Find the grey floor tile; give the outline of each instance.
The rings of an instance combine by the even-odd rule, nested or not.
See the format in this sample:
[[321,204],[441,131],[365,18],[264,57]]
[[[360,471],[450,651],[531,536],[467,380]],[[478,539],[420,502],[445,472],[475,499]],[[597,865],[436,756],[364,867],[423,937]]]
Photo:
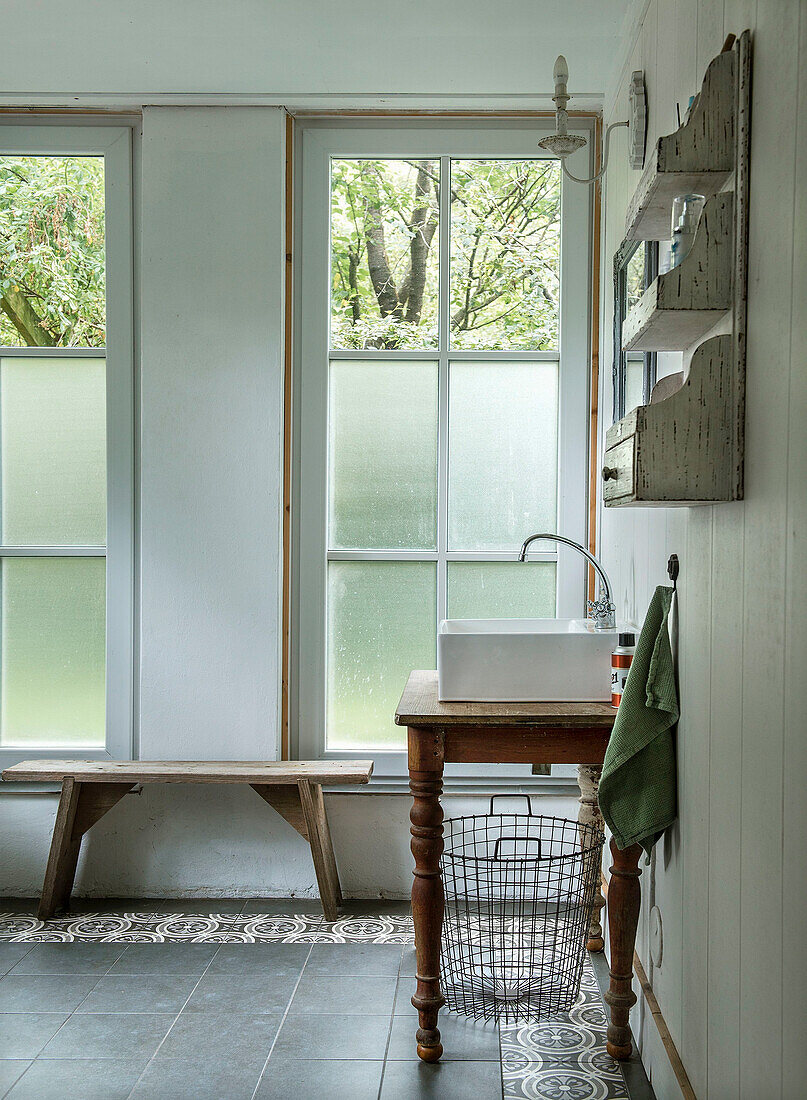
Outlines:
[[216,955],[218,948],[217,944],[169,943],[148,943],[132,944],[127,947],[110,970],[110,975],[125,974],[201,974]]
[[36,915],[39,902],[39,898],[20,898],[4,897],[0,899],[0,912],[11,913],[17,915]]
[[98,975],[15,975],[11,972],[0,979],[0,1012],[72,1012],[86,996],[98,981]]
[[87,897],[77,898],[73,897],[70,904],[70,914],[78,916],[88,913],[97,913],[107,916],[116,916],[131,913],[145,913],[153,911],[155,899],[123,897],[107,898]]
[[24,1060],[0,1060],[0,1097],[5,1097],[7,1092],[31,1064],[30,1060],[26,1059]]
[[298,973],[225,974],[208,972],[200,979],[187,1004],[184,1012],[217,1012],[259,1014],[282,1014],[290,1001],[298,979]]
[[5,1059],[35,1058],[68,1018],[65,1013],[38,1013],[22,1012],[20,1013],[0,1013],[0,1058]]
[[156,1050],[175,1018],[172,1014],[130,1014],[73,1014],[39,1055],[40,1059],[141,1059],[141,1069]]
[[165,1013],[178,1014],[185,1004],[199,979],[196,975],[133,975],[120,974],[103,976],[88,996],[75,1011],[79,1013]]
[[28,953],[32,949],[32,945],[21,943],[0,943],[0,975],[5,974],[20,962]]
[[298,1060],[273,1054],[268,1063],[254,1100],[352,1100],[376,1100],[381,1079],[383,1061],[316,1061]]
[[357,976],[369,975],[384,976],[397,975],[402,955],[402,945],[396,944],[352,943],[338,944],[334,943],[316,944],[312,946],[310,956],[306,965],[306,974],[312,973],[337,975],[341,974]]
[[362,1011],[372,1015],[379,1014],[389,1015],[392,1011],[397,980],[393,977],[325,975],[304,971],[294,996],[291,1009],[296,1012],[326,1014],[343,1013],[347,1010],[355,1010],[360,1006]]
[[126,1100],[143,1068],[142,1060],[96,1059],[70,1059],[34,1062],[8,1094],[8,1100]]
[[295,1057],[303,1055],[309,1060],[378,1060],[384,1057],[390,1022],[390,1017],[386,1015],[320,1015],[297,1013],[290,1010],[283,1023],[273,1053],[287,1057]]
[[259,943],[252,944],[240,943],[222,945],[218,950],[210,966],[210,973],[228,973],[233,974],[270,973],[274,975],[299,973],[309,956],[311,944]]
[[[232,1061],[216,1064],[164,1059],[155,1060],[149,1064],[131,1095],[131,1100],[251,1100],[261,1068],[256,1065],[244,1067]],[[295,1093],[289,1093],[286,1100],[299,1095]]]
[[60,974],[104,975],[125,950],[126,944],[70,942],[71,943],[38,943],[18,962],[11,973],[15,975]]
[[403,951],[402,959],[399,973],[403,976],[415,976],[417,972],[416,963],[416,951],[414,945],[405,945]]
[[245,901],[242,911],[242,915],[275,915],[282,916],[303,915],[318,918],[323,918],[322,904],[318,899],[296,898],[252,898]]
[[340,907],[340,917],[382,917],[386,916],[405,917],[411,915],[411,904],[409,900],[404,901],[383,899],[351,899],[343,901]]
[[467,1100],[472,1097],[476,1100],[501,1100],[502,1092],[500,1065],[496,1062],[446,1062],[430,1065],[416,1061],[386,1062],[380,1100]]
[[170,1059],[194,1061],[200,1065],[200,1077],[204,1077],[203,1067],[221,1064],[234,1064],[256,1069],[255,1081],[269,1053],[281,1020],[280,1015],[258,1014],[238,1014],[213,1012],[197,1013],[182,1012],[157,1053],[157,1060]]
[[158,914],[175,915],[179,914],[196,915],[226,915],[233,916],[241,914],[244,904],[244,899],[234,898],[174,898],[170,899],[154,899],[154,905],[149,911]]
[[411,1017],[417,1017],[417,1011],[410,1001],[416,990],[416,983],[414,977],[410,976],[401,976],[398,980],[393,1012],[397,1015],[403,1015]]
[[[442,1011],[438,1023],[444,1049],[443,1061],[495,1061],[498,1065],[500,1058],[499,1031],[496,1022],[475,1020]],[[387,1058],[392,1061],[417,1059],[416,1038],[417,1020],[408,1016],[396,1016],[393,1020]]]

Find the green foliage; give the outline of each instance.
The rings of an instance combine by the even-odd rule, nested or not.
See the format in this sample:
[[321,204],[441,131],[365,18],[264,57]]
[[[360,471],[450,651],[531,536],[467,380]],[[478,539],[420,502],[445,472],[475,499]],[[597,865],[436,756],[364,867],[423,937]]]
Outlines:
[[[462,161],[452,162],[450,251],[451,255],[450,318],[452,347],[490,350],[557,349],[559,310],[560,173],[557,161]],[[332,295],[332,340],[335,347],[435,348],[437,344],[439,277],[437,223],[440,197],[439,160],[335,161],[332,167],[331,217]]]
[[[102,157],[4,156],[0,158],[0,293],[4,296],[0,322],[0,343],[16,346],[37,342],[59,346],[99,347],[105,344],[104,167]],[[24,338],[8,315],[21,294],[44,332],[42,342]]]
[[[406,348],[437,347],[438,286],[437,248],[430,249],[425,272],[422,308],[415,320],[406,320],[400,295],[410,268],[412,239],[422,231],[415,213],[425,205],[416,195],[417,162],[334,160],[332,167],[331,212],[332,286],[332,341],[334,347],[363,348],[376,346]],[[382,282],[381,297],[386,293],[395,298],[396,309],[387,313],[382,307],[372,281],[368,251],[369,220],[381,234],[388,272]],[[427,161],[431,187],[425,203],[436,225],[439,200],[439,162]]]
[[451,246],[451,316],[452,346],[465,349],[526,350],[551,350],[558,347],[560,211],[560,173],[556,161],[460,161],[453,164]]

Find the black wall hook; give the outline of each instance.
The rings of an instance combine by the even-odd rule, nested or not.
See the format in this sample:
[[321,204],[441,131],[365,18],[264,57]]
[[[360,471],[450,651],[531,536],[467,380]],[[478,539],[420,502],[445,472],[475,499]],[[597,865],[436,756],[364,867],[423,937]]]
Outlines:
[[673,584],[673,591],[676,591],[677,585],[677,580],[679,573],[679,560],[677,554],[673,554],[668,558],[667,569],[668,575]]

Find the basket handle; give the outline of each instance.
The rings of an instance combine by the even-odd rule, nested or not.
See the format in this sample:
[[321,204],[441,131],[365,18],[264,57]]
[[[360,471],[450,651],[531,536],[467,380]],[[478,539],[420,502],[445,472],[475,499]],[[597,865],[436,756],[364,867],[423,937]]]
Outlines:
[[540,840],[537,838],[531,838],[514,835],[501,836],[495,840],[493,859],[496,860],[509,858],[499,856],[499,847],[502,841],[514,841],[512,842],[524,841],[527,843],[535,843],[538,847],[538,852],[536,856],[519,856],[509,857],[512,859],[524,860],[526,859],[542,861],[542,849]]
[[493,815],[493,811],[494,803],[497,798],[517,798],[524,797],[527,803],[529,816],[533,816],[531,804],[531,797],[526,794],[521,795],[516,794],[512,795],[495,795],[490,797],[489,811],[489,815]]

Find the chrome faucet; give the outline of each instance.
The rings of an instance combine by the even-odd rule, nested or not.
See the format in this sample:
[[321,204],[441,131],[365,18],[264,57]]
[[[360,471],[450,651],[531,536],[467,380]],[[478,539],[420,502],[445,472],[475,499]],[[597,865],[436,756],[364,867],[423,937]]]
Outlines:
[[595,569],[600,579],[598,600],[586,600],[586,615],[593,620],[594,630],[616,630],[615,606],[613,599],[613,590],[609,577],[597,559],[584,547],[574,540],[552,533],[537,533],[528,537],[523,543],[518,558],[519,562],[525,562],[528,549],[531,543],[538,540],[549,540],[569,546],[584,556]]

